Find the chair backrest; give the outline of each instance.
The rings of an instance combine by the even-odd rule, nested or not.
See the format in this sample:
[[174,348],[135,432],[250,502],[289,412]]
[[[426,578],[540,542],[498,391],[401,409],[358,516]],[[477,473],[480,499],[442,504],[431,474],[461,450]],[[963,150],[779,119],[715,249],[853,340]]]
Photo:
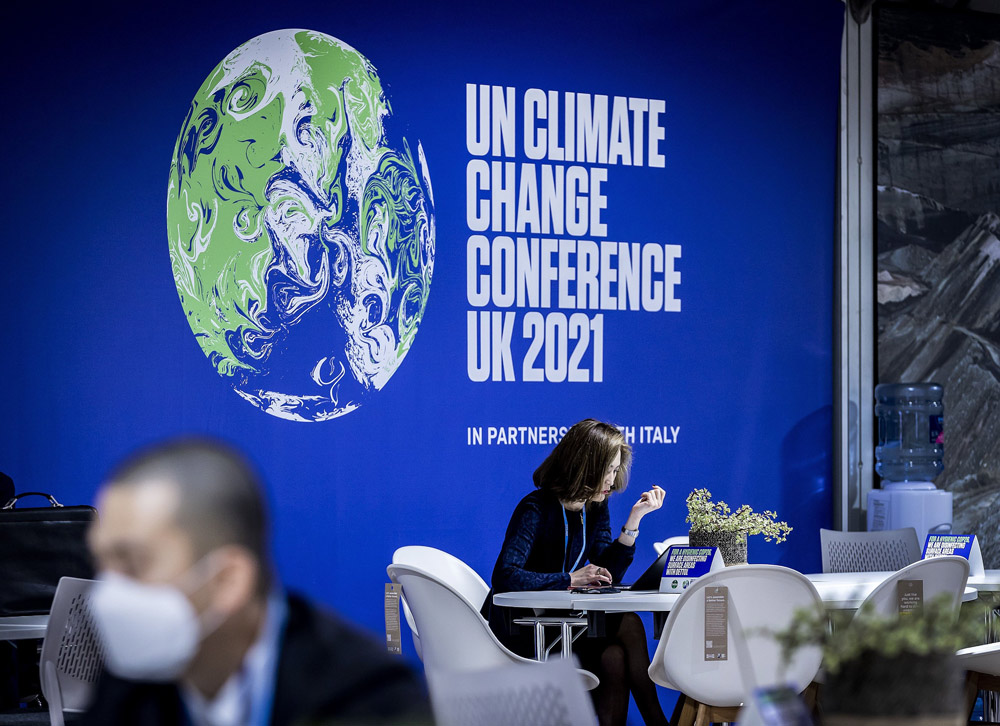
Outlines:
[[530,666],[517,664],[466,673],[442,672],[428,667],[428,684],[436,723],[440,726],[548,726],[557,724],[594,726],[597,722],[592,703],[583,687],[581,679],[569,660],[554,659]]
[[62,577],[58,583],[50,611],[49,619],[40,657],[40,680],[43,693],[50,706],[51,723],[55,725],[63,724],[62,711],[81,712],[87,708],[92,691],[103,667],[103,648],[96,627],[91,618],[87,603],[89,591],[95,581],[68,577]]
[[921,548],[914,528],[908,527],[899,529],[867,532],[852,532],[820,529],[823,573],[855,572],[895,571],[921,559]]
[[413,565],[392,564],[388,566],[387,571],[392,581],[400,584],[420,635],[423,660],[427,667],[443,671],[472,671],[503,666],[515,662],[532,663],[507,650],[497,639],[480,613],[459,591],[436,575]]
[[871,613],[883,616],[890,616],[898,614],[898,590],[897,583],[903,580],[922,580],[923,600],[926,604],[943,593],[951,594],[953,601],[956,612],[966,586],[970,568],[967,560],[958,556],[942,556],[926,560],[920,560],[895,572],[878,585],[866,598],[857,612],[861,613],[863,609],[871,608]]
[[[822,601],[814,586],[804,575],[788,568],[772,565],[746,565],[730,567],[698,578],[678,599],[669,615],[649,669],[649,675],[654,682],[679,690],[694,699],[713,706],[739,706],[754,688],[790,683],[800,692],[806,688],[818,672],[821,661],[821,650],[814,646],[798,649],[786,666],[783,662],[779,645],[770,633],[788,628],[797,609],[822,607]],[[724,586],[728,591],[728,615],[726,627],[728,651],[726,660],[706,660],[706,588]]]
[[413,545],[399,548],[393,554],[392,563],[415,566],[437,577],[448,584],[461,595],[477,610],[481,608],[490,589],[478,573],[457,557],[438,549],[426,546]]
[[667,548],[674,546],[689,546],[689,540],[688,536],[673,536],[659,542],[654,542],[653,545],[655,551],[658,556],[664,552]]
[[[490,588],[474,570],[461,560],[444,551],[428,546],[413,545],[399,548],[393,553],[392,564],[412,565],[432,574],[450,585],[478,611],[482,607]],[[404,616],[410,629],[415,649],[419,657],[423,658],[420,636],[408,603],[404,595],[401,599]]]

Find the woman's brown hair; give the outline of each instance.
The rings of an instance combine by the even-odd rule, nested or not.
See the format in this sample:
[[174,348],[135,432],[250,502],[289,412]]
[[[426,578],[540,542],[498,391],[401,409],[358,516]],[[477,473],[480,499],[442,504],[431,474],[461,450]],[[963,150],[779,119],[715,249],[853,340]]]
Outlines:
[[620,465],[611,491],[623,491],[627,485],[632,456],[631,447],[626,443],[623,435],[615,426],[592,419],[585,419],[572,426],[541,465],[534,471],[533,480],[537,487],[551,492],[563,502],[588,501],[596,492],[617,453],[621,454]]

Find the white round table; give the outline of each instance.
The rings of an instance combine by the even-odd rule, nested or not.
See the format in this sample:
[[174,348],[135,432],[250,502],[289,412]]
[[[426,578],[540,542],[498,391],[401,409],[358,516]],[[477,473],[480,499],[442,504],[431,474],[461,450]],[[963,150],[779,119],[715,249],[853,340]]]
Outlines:
[[[566,590],[512,592],[493,594],[493,605],[501,607],[569,611],[586,613],[591,625],[604,613],[623,612],[654,612],[654,637],[658,638],[667,614],[678,600],[680,593],[663,593],[652,591],[585,594]],[[853,610],[859,608],[864,599],[893,572],[867,572],[863,573],[817,573],[805,575],[815,586],[826,607],[831,610]],[[541,620],[537,618],[531,619],[535,630],[535,645],[544,641],[543,628],[557,623],[552,615]],[[988,571],[993,575],[978,578],[984,589],[1000,589],[1000,571]],[[975,601],[978,596],[978,584],[967,586],[962,598],[963,602]],[[563,642],[563,651],[569,646]],[[579,617],[573,619],[578,623]]]

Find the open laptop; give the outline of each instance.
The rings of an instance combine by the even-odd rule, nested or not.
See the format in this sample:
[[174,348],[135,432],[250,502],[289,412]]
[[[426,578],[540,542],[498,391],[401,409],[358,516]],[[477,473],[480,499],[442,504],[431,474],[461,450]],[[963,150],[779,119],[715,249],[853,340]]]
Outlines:
[[664,550],[646,570],[630,585],[622,585],[618,586],[620,590],[635,591],[658,591],[660,586],[660,582],[671,551],[674,547],[669,547]]
[[661,578],[671,551],[674,547],[667,547],[655,560],[631,585],[596,586],[583,588],[574,588],[577,592],[593,594],[612,593],[622,591],[636,592],[641,591],[658,591]]

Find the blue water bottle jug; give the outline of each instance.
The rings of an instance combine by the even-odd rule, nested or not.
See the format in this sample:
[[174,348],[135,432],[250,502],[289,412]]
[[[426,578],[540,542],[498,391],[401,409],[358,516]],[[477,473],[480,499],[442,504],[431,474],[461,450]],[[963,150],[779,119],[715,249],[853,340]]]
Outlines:
[[935,383],[887,383],[877,385],[875,389],[876,404],[875,409],[879,425],[879,438],[876,450],[876,470],[883,480],[890,482],[931,482],[943,469],[943,387]]

